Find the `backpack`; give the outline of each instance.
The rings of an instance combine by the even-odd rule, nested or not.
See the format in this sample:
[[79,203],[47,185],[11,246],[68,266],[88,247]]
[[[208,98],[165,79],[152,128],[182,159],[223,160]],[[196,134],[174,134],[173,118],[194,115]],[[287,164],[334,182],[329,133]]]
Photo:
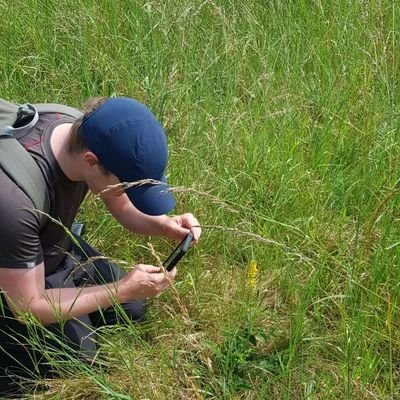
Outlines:
[[31,155],[18,140],[20,132],[24,129],[33,127],[37,122],[41,114],[50,113],[58,113],[70,116],[74,118],[78,118],[83,115],[79,110],[64,105],[47,103],[35,104],[28,104],[19,105],[0,99],[0,165],[7,174],[32,201],[39,215],[41,229],[47,220],[47,215],[50,210],[50,200],[45,179],[39,167]]

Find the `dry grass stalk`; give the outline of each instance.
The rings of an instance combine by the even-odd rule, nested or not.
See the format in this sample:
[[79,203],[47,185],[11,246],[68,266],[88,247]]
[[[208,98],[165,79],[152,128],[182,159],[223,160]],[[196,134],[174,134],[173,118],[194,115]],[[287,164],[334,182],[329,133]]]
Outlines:
[[[187,308],[183,303],[177,290],[174,286],[173,281],[169,277],[166,270],[163,265],[160,258],[151,243],[148,243],[149,248],[151,253],[156,260],[156,266],[160,267],[169,281],[170,285],[170,289],[172,290],[174,300],[175,300],[179,307],[183,320],[187,325],[192,326],[194,325],[189,315]],[[200,399],[204,398],[200,394],[198,389],[195,384],[191,376],[188,376],[185,372],[184,379],[191,388],[196,399]]]
[[190,193],[201,196],[207,198],[211,201],[211,203],[219,205],[226,210],[230,212],[235,214],[239,214],[241,212],[240,211],[233,208],[224,201],[217,197],[208,193],[194,188],[178,187],[171,187],[167,190],[173,193]]
[[180,296],[177,290],[174,286],[173,281],[169,278],[168,274],[161,261],[160,257],[159,257],[151,243],[146,243],[149,247],[151,254],[153,255],[156,260],[156,266],[160,267],[169,281],[171,290],[172,290],[174,299],[178,305],[182,314],[183,319],[185,323],[189,325],[193,325],[193,323],[190,319],[190,317],[188,311],[186,307],[183,303],[180,298]]
[[[179,193],[190,193],[204,197],[208,198],[212,203],[222,206],[226,210],[232,213],[238,214],[240,212],[227,204],[227,203],[216,196],[210,194],[206,192],[193,188],[189,188],[179,186],[175,187],[170,187],[164,192]],[[165,183],[160,181],[152,179],[144,179],[139,181],[131,182],[123,182],[113,185],[108,185],[106,188],[96,195],[96,199],[102,195],[114,190],[125,190],[133,187],[137,187],[145,185],[160,185]]]
[[162,182],[157,180],[151,179],[142,179],[144,180],[140,180],[133,182],[123,182],[113,185],[109,185],[95,196],[98,197],[111,191],[116,190],[125,190],[133,187],[147,185],[158,185],[165,184]]
[[240,236],[244,236],[258,241],[262,243],[267,244],[274,245],[286,250],[297,257],[301,260],[309,262],[312,262],[312,260],[304,255],[300,253],[295,251],[289,247],[285,244],[276,241],[251,232],[243,231],[237,228],[226,227],[218,225],[199,225],[196,227],[200,227],[203,229],[215,229],[224,231],[232,233]]

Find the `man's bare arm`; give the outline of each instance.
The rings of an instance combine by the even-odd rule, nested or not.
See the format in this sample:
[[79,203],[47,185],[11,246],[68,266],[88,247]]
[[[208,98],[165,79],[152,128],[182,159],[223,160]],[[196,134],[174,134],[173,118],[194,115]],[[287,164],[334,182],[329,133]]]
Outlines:
[[183,239],[190,230],[193,234],[195,244],[201,235],[201,229],[197,220],[191,213],[187,213],[171,217],[166,215],[152,216],[140,212],[129,200],[125,193],[120,196],[108,197],[104,197],[103,200],[106,206],[115,219],[128,230],[144,235],[155,236],[164,236],[178,241]]
[[5,295],[8,305],[15,316],[19,317],[22,313],[31,312],[42,324],[49,324],[68,319],[93,312],[100,308],[107,308],[116,302],[125,302],[131,300],[152,297],[164,291],[169,285],[176,272],[174,269],[167,278],[157,267],[146,265],[138,265],[119,281],[110,284],[78,288],[45,289],[44,270],[44,264],[42,263],[31,269],[0,268],[0,289]]

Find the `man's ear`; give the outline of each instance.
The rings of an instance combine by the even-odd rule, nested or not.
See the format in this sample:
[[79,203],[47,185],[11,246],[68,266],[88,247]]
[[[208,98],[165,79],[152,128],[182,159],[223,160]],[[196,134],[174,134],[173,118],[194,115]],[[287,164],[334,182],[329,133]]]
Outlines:
[[99,163],[97,156],[93,153],[89,151],[86,151],[83,155],[83,160],[84,164],[90,167],[92,167],[97,164]]

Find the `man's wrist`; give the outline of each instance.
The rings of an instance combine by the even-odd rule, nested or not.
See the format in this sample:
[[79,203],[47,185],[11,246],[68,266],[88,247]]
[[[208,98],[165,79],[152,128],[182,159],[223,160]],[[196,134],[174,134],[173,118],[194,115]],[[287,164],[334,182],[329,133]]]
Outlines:
[[131,300],[128,295],[127,285],[125,283],[124,277],[118,281],[114,283],[115,289],[116,297],[119,303],[123,303],[128,301]]
[[166,215],[162,215],[157,217],[157,228],[158,236],[160,236],[164,237],[168,236],[169,227],[169,223],[170,217],[169,217]]

